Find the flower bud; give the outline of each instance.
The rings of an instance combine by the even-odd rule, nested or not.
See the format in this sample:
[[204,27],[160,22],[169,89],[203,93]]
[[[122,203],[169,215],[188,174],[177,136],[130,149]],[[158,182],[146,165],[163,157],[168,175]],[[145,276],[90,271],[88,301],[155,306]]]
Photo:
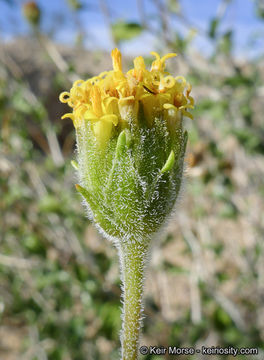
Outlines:
[[41,13],[40,9],[36,2],[34,1],[27,1],[23,6],[23,12],[24,16],[26,19],[30,24],[35,26],[39,24]]
[[126,73],[122,72],[121,52],[117,49],[112,51],[113,69],[85,81],[77,80],[69,92],[63,92],[60,96],[60,101],[66,103],[73,109],[72,113],[65,114],[62,118],[68,117],[72,119],[76,129],[78,174],[80,182],[76,187],[86,201],[89,216],[108,238],[123,241],[133,238],[142,239],[151,237],[164,223],[174,207],[182,181],[183,165],[187,136],[187,132],[183,130],[182,122],[183,116],[192,117],[187,109],[193,108],[194,102],[190,95],[191,87],[182,76],[174,77],[165,71],[165,61],[177,54],[168,54],[162,58],[156,53],[152,53],[155,57],[150,71],[146,68],[143,58],[138,56],[134,61],[134,67]]

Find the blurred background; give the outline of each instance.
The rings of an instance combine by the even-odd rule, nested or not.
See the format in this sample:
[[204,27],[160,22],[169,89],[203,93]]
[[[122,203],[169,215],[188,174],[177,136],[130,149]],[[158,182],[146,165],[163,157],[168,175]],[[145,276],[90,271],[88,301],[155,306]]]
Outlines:
[[[68,109],[58,101],[59,92],[69,89],[74,79],[86,78],[111,68],[110,50],[118,45],[124,55],[124,66],[126,70],[131,66],[133,56],[143,55],[149,65],[152,59],[149,52],[154,50],[162,53],[177,52],[179,57],[168,61],[168,68],[175,75],[184,75],[193,86],[192,94],[196,101],[194,121],[186,120],[189,138],[186,160],[186,179],[176,212],[167,231],[153,247],[145,294],[145,319],[141,344],[148,345],[247,347],[259,348],[259,356],[242,356],[237,359],[264,359],[264,341],[264,130],[264,0],[137,0],[128,2],[104,0],[46,0],[36,1],[0,0],[0,360],[98,360],[119,358],[119,333],[121,325],[119,265],[116,251],[110,243],[99,236],[87,219],[74,185],[77,181],[70,163],[75,156],[75,140],[74,129],[70,120],[59,120]],[[144,356],[146,360],[159,360],[160,356]],[[232,356],[213,356],[213,359],[232,359]],[[196,355],[185,359],[204,359]]]

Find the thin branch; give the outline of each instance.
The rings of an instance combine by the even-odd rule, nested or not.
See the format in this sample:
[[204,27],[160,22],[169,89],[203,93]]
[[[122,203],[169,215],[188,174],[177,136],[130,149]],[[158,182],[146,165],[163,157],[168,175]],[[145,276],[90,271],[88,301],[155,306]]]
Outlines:
[[103,15],[105,22],[107,25],[109,29],[109,32],[113,43],[116,47],[118,45],[113,35],[112,28],[111,15],[107,4],[105,0],[98,0],[99,4],[99,6]]
[[146,19],[146,16],[143,0],[137,0],[137,6],[140,19],[142,25],[146,30],[148,27]]
[[62,56],[53,42],[43,35],[39,33],[36,33],[36,36],[39,43],[45,50],[49,56],[58,69],[60,71],[64,74],[65,74],[69,81],[73,82],[79,79],[80,77],[78,74],[74,73],[69,73],[69,66]]
[[54,163],[58,166],[60,166],[64,164],[64,159],[59,143],[56,133],[52,127],[50,127],[47,132],[47,138],[49,145],[49,146]]
[[159,12],[161,22],[162,32],[163,37],[164,41],[167,46],[170,46],[170,31],[169,26],[170,28],[169,22],[170,18],[168,10],[166,4],[163,3],[162,0],[153,0]]

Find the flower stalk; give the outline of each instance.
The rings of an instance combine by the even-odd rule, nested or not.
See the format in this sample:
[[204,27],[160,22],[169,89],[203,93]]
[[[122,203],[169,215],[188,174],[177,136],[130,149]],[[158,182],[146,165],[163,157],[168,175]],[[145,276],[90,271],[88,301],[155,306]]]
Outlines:
[[121,53],[116,49],[112,51],[113,69],[86,81],[79,80],[74,83],[71,91],[60,94],[60,100],[70,106],[73,111],[62,116],[71,118],[76,129],[78,156],[76,166],[80,184],[75,186],[86,202],[89,217],[106,238],[114,242],[119,252],[122,282],[123,282],[123,321],[121,337],[122,349],[122,360],[138,360],[138,348],[140,329],[142,325],[144,274],[152,237],[164,226],[174,207],[181,186],[184,157],[188,133],[182,129],[183,116],[192,117],[188,110],[193,107],[194,101],[190,95],[191,87],[182,76],[173,77],[165,71],[165,61],[177,54],[168,54],[162,58],[156,53],[152,53],[155,57],[150,72],[146,67],[142,57],[137,57],[134,61],[134,68],[125,73],[122,69]]
[[138,347],[141,325],[142,327],[143,299],[144,277],[146,264],[146,260],[148,256],[148,241],[141,242],[137,240],[132,242],[127,243],[122,246],[119,252],[121,267],[121,274],[123,285],[123,323],[121,336],[122,350],[122,360],[136,360],[138,357]]

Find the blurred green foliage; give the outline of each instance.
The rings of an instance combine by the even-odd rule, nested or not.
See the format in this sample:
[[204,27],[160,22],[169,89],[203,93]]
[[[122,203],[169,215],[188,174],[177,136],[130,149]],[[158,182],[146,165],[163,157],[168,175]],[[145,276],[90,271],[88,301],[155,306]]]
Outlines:
[[[189,180],[185,191],[183,204],[178,208],[180,225],[169,232],[159,242],[159,262],[152,265],[150,272],[155,289],[172,279],[175,284],[167,287],[168,293],[156,289],[146,292],[146,313],[142,343],[166,346],[211,346],[258,347],[261,357],[264,351],[263,304],[263,254],[264,171],[263,166],[264,142],[263,103],[263,58],[240,63],[232,56],[233,42],[233,30],[220,31],[223,14],[216,15],[208,26],[208,35],[215,49],[209,59],[193,57],[192,38],[165,26],[163,13],[157,0],[156,35],[170,51],[179,52],[179,62],[188,67],[187,78],[192,84],[197,106],[194,112],[194,122],[189,126]],[[21,66],[8,52],[0,60],[0,107],[1,129],[0,156],[0,316],[0,359],[49,359],[54,360],[115,359],[119,358],[120,304],[120,283],[115,248],[95,233],[87,220],[74,186],[77,181],[70,163],[74,156],[74,132],[71,123],[58,120],[65,111],[57,102],[58,94],[69,86],[72,77],[77,70],[73,60],[70,66],[60,68],[44,47],[41,54],[47,67],[53,67],[53,74],[48,77],[49,91],[36,91],[35,81],[16,69]],[[142,24],[117,20],[110,22],[109,30],[117,44],[130,40],[152,28],[143,15]],[[169,1],[166,14],[182,19],[180,2]],[[77,17],[83,5],[81,1],[68,1]],[[257,16],[263,18],[262,1],[256,1]],[[38,79],[46,79],[45,71],[40,67]],[[98,51],[94,58],[94,63],[103,58]],[[171,246],[181,246],[177,253],[170,250]],[[39,34],[35,33],[32,37],[38,46]],[[144,360],[161,358],[147,355]],[[166,306],[173,310],[166,316]],[[92,66],[86,72],[93,74]],[[221,355],[220,359],[232,359]],[[193,355],[190,359],[201,359]]]
[[117,44],[121,43],[119,42],[130,40],[136,37],[142,33],[143,28],[140,24],[133,22],[129,22],[119,21],[113,24],[112,25],[112,30],[113,36]]

